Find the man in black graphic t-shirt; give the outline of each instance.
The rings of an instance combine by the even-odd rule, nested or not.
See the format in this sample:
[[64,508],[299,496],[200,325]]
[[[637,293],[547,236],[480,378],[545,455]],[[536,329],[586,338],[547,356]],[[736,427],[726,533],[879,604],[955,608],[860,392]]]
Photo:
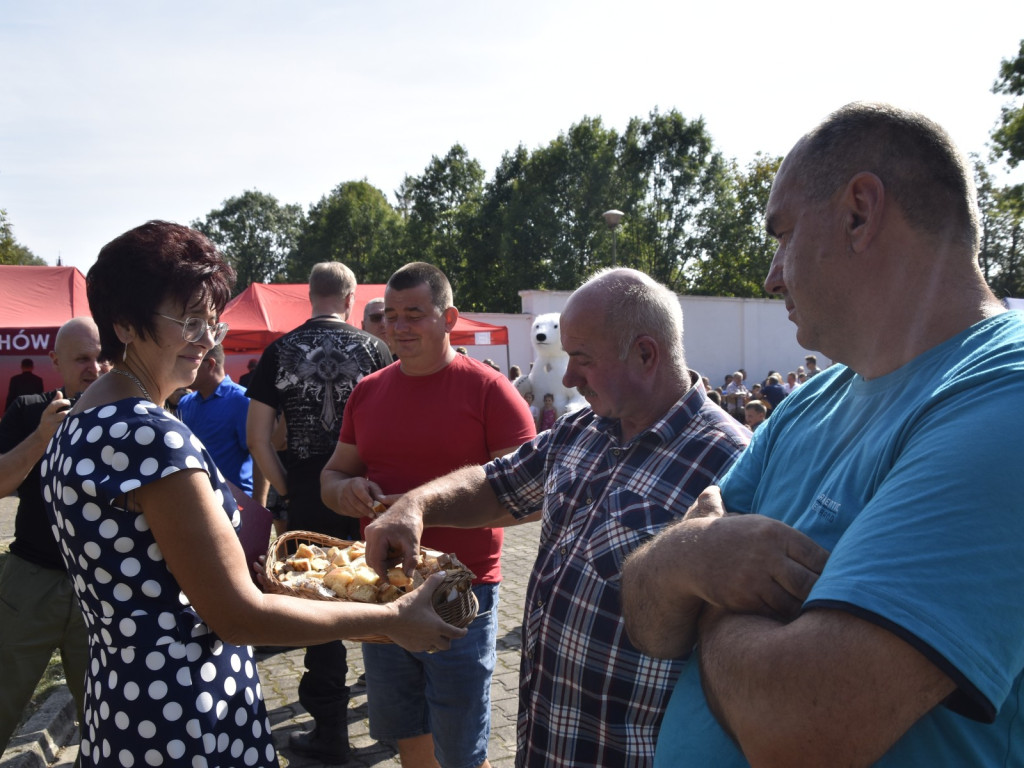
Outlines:
[[[339,516],[323,505],[320,496],[320,473],[337,444],[345,404],[355,384],[365,376],[394,361],[385,342],[348,324],[357,281],[349,268],[338,262],[325,262],[314,265],[309,278],[311,319],[272,343],[262,354],[247,391],[250,401],[246,435],[251,454],[278,494],[288,502],[288,528],[314,531],[345,539],[359,539],[359,524],[357,519]],[[340,640],[306,649],[306,670],[299,687],[300,702],[313,717],[316,725],[310,733],[291,734],[290,747],[301,754],[332,760],[343,760],[348,751],[347,728],[348,689],[345,683],[347,669],[345,648]],[[287,467],[282,462],[271,441],[279,411],[287,424]]]

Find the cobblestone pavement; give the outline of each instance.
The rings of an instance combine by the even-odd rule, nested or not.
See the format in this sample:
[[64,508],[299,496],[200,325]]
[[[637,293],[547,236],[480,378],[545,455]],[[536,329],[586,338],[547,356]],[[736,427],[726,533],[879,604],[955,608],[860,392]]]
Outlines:
[[[489,759],[494,768],[511,768],[514,764],[521,620],[527,580],[536,554],[540,525],[530,524],[506,529],[502,568],[504,579],[500,594],[496,666],[492,682],[492,728],[489,745]],[[303,650],[296,650],[257,655],[264,696],[282,768],[316,768],[324,763],[291,753],[287,746],[289,733],[299,730],[309,730],[312,720],[298,702],[298,683],[302,673]],[[346,643],[349,649],[349,684],[352,688],[349,712],[349,737],[353,748],[347,766],[398,768],[400,764],[395,749],[369,738],[365,689],[356,683],[363,670],[361,644]],[[25,768],[49,765],[58,768],[72,768],[78,752],[76,742],[64,746],[55,760],[38,759],[31,761],[14,754],[16,738],[0,760],[0,768]],[[0,499],[0,542],[7,543],[13,534],[13,499]]]

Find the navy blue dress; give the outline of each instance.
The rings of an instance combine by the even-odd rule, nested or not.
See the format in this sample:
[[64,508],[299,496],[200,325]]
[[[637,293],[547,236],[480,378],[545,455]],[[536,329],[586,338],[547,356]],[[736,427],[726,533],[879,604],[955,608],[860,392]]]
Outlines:
[[114,505],[112,500],[181,469],[200,468],[210,476],[211,486],[237,530],[241,520],[233,498],[205,448],[184,424],[147,400],[129,399],[83,411],[66,419],[52,440],[42,467],[43,492],[59,546],[81,604],[89,632],[90,656],[80,754],[82,766],[278,766],[252,648],[223,643],[197,614],[168,568],[143,516]]

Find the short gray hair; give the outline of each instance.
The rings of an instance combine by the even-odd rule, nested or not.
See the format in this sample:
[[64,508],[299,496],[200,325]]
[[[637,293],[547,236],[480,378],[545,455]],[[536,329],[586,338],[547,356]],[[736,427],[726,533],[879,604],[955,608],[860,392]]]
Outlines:
[[647,335],[655,339],[660,348],[664,350],[671,365],[684,377],[687,371],[683,347],[683,317],[680,303],[676,294],[644,273],[637,270],[625,268],[606,268],[592,275],[578,290],[600,288],[602,292],[606,326],[617,347],[620,359],[625,360],[638,336]]
[[954,226],[954,239],[976,252],[980,241],[980,216],[975,187],[968,162],[942,127],[925,116],[887,104],[856,102],[847,105],[834,112],[800,141],[794,151],[794,177],[808,200],[825,201],[859,172],[872,172],[881,179],[887,192],[916,229],[936,236]]

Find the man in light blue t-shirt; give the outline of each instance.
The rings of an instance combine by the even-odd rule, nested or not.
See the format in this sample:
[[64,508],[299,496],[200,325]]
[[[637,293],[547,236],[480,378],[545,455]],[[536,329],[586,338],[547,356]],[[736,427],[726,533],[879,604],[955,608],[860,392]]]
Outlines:
[[177,415],[202,442],[213,457],[217,467],[224,477],[249,494],[253,494],[254,478],[254,466],[246,441],[246,425],[249,403],[244,388],[232,381],[224,368],[224,352],[221,345],[216,345],[206,353],[197,371],[193,392],[182,397],[177,405]]
[[1015,449],[1005,441],[1024,432],[1024,415],[1004,406],[1024,385],[1024,314],[1004,311],[977,269],[978,213],[969,166],[943,130],[924,117],[885,105],[854,104],[840,109],[798,143],[780,167],[767,205],[767,226],[779,245],[764,287],[783,298],[801,344],[838,362],[782,401],[719,486],[705,492],[684,521],[666,530],[633,556],[623,570],[623,604],[631,641],[655,657],[689,657],[662,722],[655,766],[734,766],[757,765],[1006,766],[1024,763],[1024,472],[1013,469]]

